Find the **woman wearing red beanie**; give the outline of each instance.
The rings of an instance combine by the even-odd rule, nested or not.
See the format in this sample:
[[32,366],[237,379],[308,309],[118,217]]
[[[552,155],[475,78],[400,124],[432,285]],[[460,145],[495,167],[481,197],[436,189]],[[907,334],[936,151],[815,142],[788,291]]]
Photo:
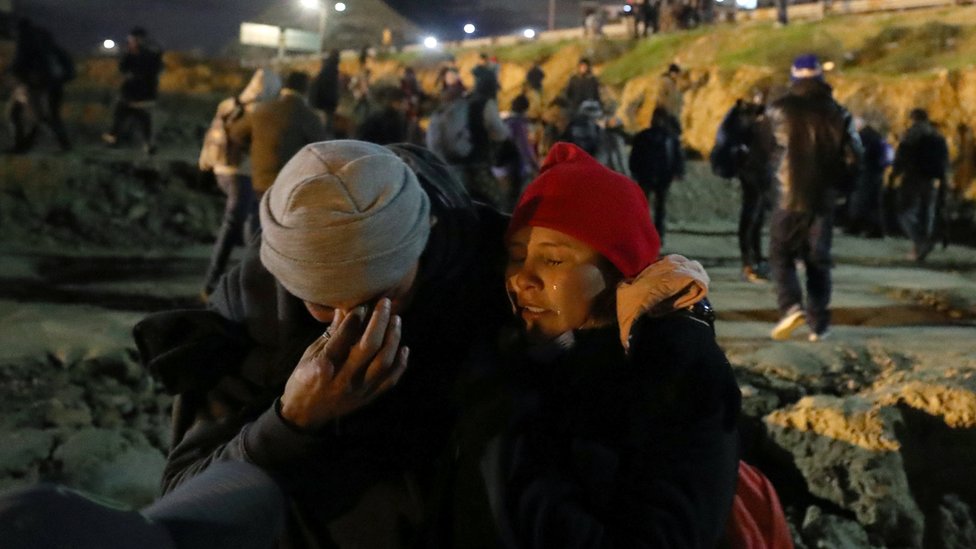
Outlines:
[[715,547],[724,532],[732,504],[738,463],[736,423],[741,397],[728,361],[716,343],[710,321],[699,313],[709,280],[699,264],[676,255],[658,259],[659,239],[650,218],[646,198],[636,183],[606,168],[577,147],[560,142],[551,151],[538,178],[527,187],[516,208],[506,237],[509,257],[506,274],[507,289],[524,328],[517,342],[501,354],[509,376],[504,389],[508,411],[502,436],[492,439],[482,463],[496,533],[504,546],[521,547]]

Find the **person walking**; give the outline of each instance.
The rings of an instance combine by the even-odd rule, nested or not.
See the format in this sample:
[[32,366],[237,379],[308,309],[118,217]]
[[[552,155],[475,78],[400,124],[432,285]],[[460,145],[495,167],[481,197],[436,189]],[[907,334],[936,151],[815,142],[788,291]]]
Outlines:
[[[770,332],[773,340],[788,340],[795,330],[806,323],[810,330],[809,341],[819,341],[828,336],[830,323],[831,271],[831,252],[834,206],[837,194],[854,183],[864,153],[850,113],[833,99],[831,87],[824,81],[822,65],[816,55],[806,54],[796,58],[791,68],[791,83],[787,95],[774,102],[769,109],[770,131],[774,143],[769,166],[776,195],[770,230],[770,262],[776,289],[780,320]],[[805,306],[796,266],[797,260],[805,265],[807,294]]]
[[162,52],[158,45],[149,40],[146,30],[141,27],[133,27],[127,38],[126,50],[119,62],[119,69],[123,76],[120,97],[116,102],[111,129],[101,137],[110,146],[116,146],[127,124],[131,121],[138,125],[146,154],[152,154],[156,151],[152,122],[152,112],[158,96],[159,76],[163,69]]
[[903,232],[913,242],[909,258],[919,262],[923,262],[934,247],[937,221],[943,214],[949,157],[946,140],[930,121],[925,110],[917,108],[910,112],[911,125],[897,148],[891,176],[897,188],[898,220]]
[[577,113],[583,102],[588,100],[595,101],[602,106],[600,95],[600,85],[599,81],[592,71],[592,66],[589,58],[581,58],[577,65],[577,72],[570,79],[564,91],[564,95],[568,101],[568,108],[571,113]]
[[660,107],[654,110],[649,127],[634,136],[629,165],[631,173],[647,196],[653,195],[654,209],[653,223],[662,243],[665,237],[666,204],[668,192],[673,179],[684,177],[684,161],[679,140],[672,130],[667,111]]
[[880,238],[884,235],[882,215],[882,194],[885,171],[891,163],[892,150],[885,138],[872,124],[861,119],[855,119],[859,127],[858,133],[864,148],[864,163],[862,173],[848,200],[846,233],[856,235],[861,234],[868,238]]
[[256,234],[259,227],[257,203],[250,175],[244,165],[244,144],[229,138],[228,127],[253,109],[259,103],[272,100],[277,96],[281,88],[280,78],[270,69],[261,68],[256,71],[245,88],[239,95],[223,100],[219,105],[205,138],[198,164],[201,170],[213,172],[218,186],[227,197],[222,224],[215,242],[205,279],[202,294],[205,300],[211,293],[226,269],[234,245],[238,243],[245,245]]
[[306,103],[305,96],[309,83],[309,75],[300,71],[294,71],[287,75],[277,98],[257,105],[229,126],[228,131],[229,138],[236,142],[248,145],[252,169],[252,180],[256,199],[260,200],[263,195],[273,184],[278,173],[288,160],[306,144],[324,140],[328,137],[324,126],[317,115]]
[[311,84],[309,91],[309,105],[323,113],[325,127],[330,136],[334,135],[335,113],[339,102],[340,90],[340,73],[339,69],[340,51],[334,48],[322,62],[320,70]]

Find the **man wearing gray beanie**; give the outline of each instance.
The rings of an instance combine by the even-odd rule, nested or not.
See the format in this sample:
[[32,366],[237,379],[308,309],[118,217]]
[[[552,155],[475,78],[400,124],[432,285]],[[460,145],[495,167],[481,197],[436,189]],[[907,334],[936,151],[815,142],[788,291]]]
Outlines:
[[407,145],[386,147],[358,141],[333,141],[306,145],[284,167],[261,203],[262,240],[217,286],[207,311],[181,311],[152,315],[136,326],[135,335],[144,363],[175,395],[173,444],[164,473],[163,489],[168,492],[220,460],[248,461],[267,470],[281,482],[290,498],[288,525],[280,546],[404,547],[430,543],[430,520],[444,508],[437,500],[443,459],[462,398],[456,391],[485,360],[479,354],[492,343],[510,314],[502,283],[504,217],[492,208],[472,202],[441,160],[424,149]]

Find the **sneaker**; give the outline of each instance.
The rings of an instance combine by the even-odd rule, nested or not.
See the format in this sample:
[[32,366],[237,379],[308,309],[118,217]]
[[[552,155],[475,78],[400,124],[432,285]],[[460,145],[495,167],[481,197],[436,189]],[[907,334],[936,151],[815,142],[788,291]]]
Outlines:
[[789,339],[794,331],[805,323],[805,312],[797,306],[794,306],[776,325],[771,332],[771,339],[779,341]]
[[763,275],[759,270],[750,266],[743,266],[741,276],[742,280],[751,283],[762,283],[768,281],[768,277]]
[[818,333],[811,333],[808,337],[808,342],[817,342],[821,341],[830,337],[830,332],[826,330],[822,332]]

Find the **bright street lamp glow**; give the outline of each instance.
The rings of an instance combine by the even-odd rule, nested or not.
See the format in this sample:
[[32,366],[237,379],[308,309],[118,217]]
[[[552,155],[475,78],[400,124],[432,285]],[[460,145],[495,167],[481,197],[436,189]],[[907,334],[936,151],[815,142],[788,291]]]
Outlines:
[[116,45],[117,44],[113,41],[115,40],[107,39],[103,41],[102,45],[104,49],[109,50],[114,49]]
[[526,38],[531,39],[535,37],[536,33],[533,29],[529,28],[528,28],[523,31],[523,36]]
[[300,0],[301,6],[306,9],[317,9],[320,7],[319,0]]
[[336,3],[334,7],[335,11],[339,12],[343,12],[346,8],[346,4],[341,2],[337,3]]
[[427,36],[423,41],[424,46],[429,49],[433,49],[437,47],[439,41],[435,37],[431,36]]
[[466,34],[472,34],[474,33],[476,29],[474,25],[470,23],[463,25],[463,29]]

